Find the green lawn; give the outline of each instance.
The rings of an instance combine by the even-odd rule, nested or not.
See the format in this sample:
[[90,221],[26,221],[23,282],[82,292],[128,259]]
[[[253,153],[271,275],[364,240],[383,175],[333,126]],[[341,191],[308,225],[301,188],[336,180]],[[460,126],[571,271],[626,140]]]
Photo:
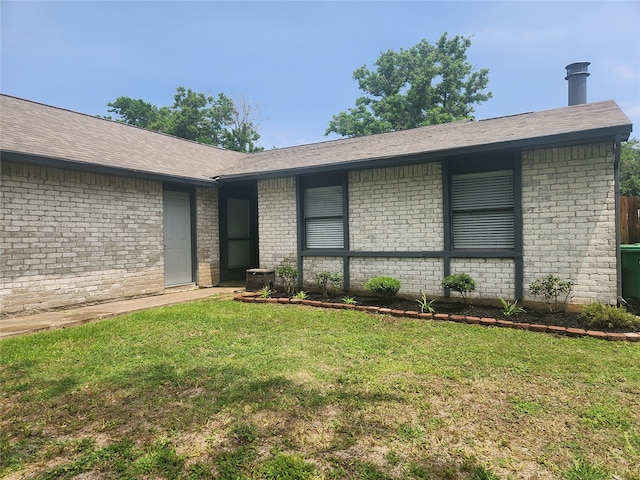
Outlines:
[[128,315],[72,328],[7,339],[0,341],[1,428],[0,437],[0,477],[25,478],[305,479],[611,479],[613,474],[626,480],[640,479],[640,347],[630,342],[611,342],[444,322],[401,319],[352,311],[315,309],[310,307],[239,303],[226,299],[203,301]]

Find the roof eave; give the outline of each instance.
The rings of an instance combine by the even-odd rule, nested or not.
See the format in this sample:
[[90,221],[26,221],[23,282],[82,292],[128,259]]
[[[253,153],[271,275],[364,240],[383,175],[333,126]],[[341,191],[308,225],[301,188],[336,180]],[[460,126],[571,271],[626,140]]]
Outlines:
[[0,159],[7,161],[12,161],[25,164],[80,171],[99,174],[121,176],[146,180],[177,184],[185,184],[197,186],[216,187],[220,186],[214,179],[185,177],[140,170],[123,168],[78,161],[52,157],[30,154],[7,150],[0,150]]
[[397,156],[392,155],[318,165],[248,173],[227,175],[222,175],[216,179],[221,182],[244,180],[256,180],[334,171],[398,166],[437,161],[447,157],[465,155],[510,149],[547,148],[576,145],[584,142],[595,143],[605,141],[614,141],[617,135],[622,135],[621,139],[626,142],[633,128],[631,124],[621,125],[590,130],[499,142],[482,144],[449,149],[428,151]]

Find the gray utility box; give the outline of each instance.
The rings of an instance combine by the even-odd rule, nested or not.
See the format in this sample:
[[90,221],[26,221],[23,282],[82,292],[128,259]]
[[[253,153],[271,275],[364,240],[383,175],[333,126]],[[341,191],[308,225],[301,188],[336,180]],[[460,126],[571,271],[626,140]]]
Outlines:
[[258,291],[265,287],[272,289],[275,287],[275,270],[271,269],[260,269],[258,268],[246,270],[246,291]]

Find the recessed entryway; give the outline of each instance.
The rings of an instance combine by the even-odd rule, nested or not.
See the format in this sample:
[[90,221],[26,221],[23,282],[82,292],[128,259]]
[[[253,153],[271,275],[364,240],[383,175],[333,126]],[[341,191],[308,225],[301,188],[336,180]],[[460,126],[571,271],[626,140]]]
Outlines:
[[244,280],[246,270],[258,266],[257,206],[257,195],[255,185],[244,185],[242,186],[225,186],[220,192],[220,235],[221,243],[220,247],[221,277],[222,282],[235,282]]

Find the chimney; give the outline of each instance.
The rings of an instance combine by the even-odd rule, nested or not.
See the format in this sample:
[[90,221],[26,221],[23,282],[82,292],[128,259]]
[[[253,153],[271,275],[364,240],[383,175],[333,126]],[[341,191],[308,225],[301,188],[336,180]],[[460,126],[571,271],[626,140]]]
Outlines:
[[588,70],[589,62],[577,62],[566,66],[567,74],[564,80],[568,80],[568,106],[583,104],[587,103],[587,97],[586,80],[589,75]]

